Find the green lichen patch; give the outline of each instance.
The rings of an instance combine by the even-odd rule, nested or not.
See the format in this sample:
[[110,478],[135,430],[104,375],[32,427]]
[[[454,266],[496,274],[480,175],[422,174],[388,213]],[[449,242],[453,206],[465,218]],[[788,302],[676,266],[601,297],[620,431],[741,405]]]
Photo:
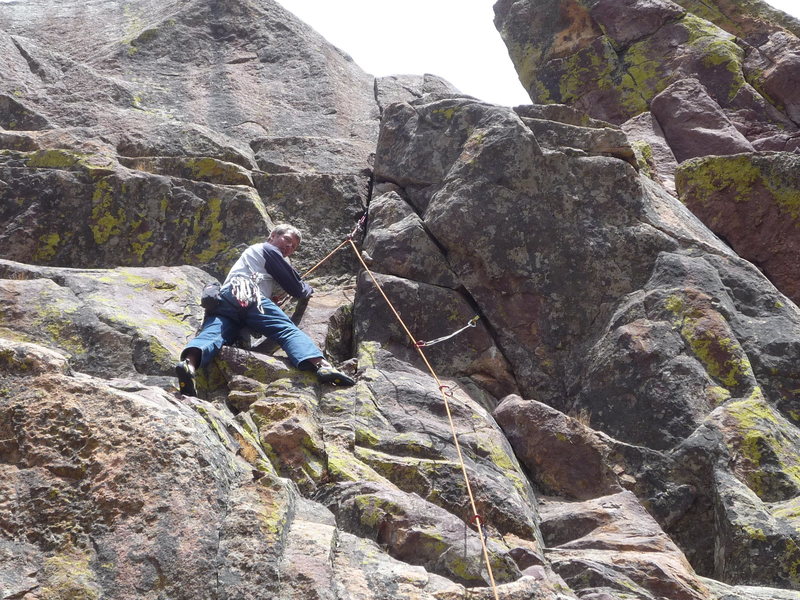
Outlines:
[[97,583],[96,576],[91,566],[91,561],[88,553],[75,549],[69,549],[44,560],[44,575],[41,588],[38,595],[41,600],[98,600],[101,596],[101,589]]
[[208,157],[187,159],[186,166],[196,180],[212,182],[229,185],[242,185],[253,186],[252,180],[248,173],[239,165],[222,161]]
[[405,511],[401,506],[394,502],[371,494],[365,494],[354,497],[354,504],[357,510],[359,522],[369,530],[377,530],[378,527],[384,520],[393,516],[400,517],[405,517]]
[[50,232],[39,237],[39,243],[37,246],[34,256],[34,262],[46,262],[55,256],[58,250],[59,245],[61,241],[61,237],[59,233],[55,232]]
[[631,143],[631,147],[634,153],[637,169],[643,174],[650,178],[654,178],[655,164],[652,147],[649,143],[639,140],[633,140]]
[[228,451],[233,451],[230,439],[224,427],[224,425],[219,422],[216,417],[202,401],[199,401],[193,404],[193,407],[203,418],[219,440]]
[[775,518],[788,521],[795,530],[800,534],[800,497],[796,497],[784,503],[782,503],[773,507],[772,514]]
[[279,485],[270,485],[273,478],[268,475],[260,480],[256,488],[259,497],[257,519],[260,531],[267,541],[275,543],[284,538],[287,529],[292,519],[291,502],[286,487]]
[[442,117],[448,121],[452,120],[459,108],[452,106],[451,107],[439,108],[432,110],[432,114]]
[[714,19],[708,19],[693,12],[687,12],[684,16],[680,23],[687,33],[688,37],[687,43],[694,44],[701,40],[708,38],[730,39],[733,37],[715,24]]
[[379,482],[388,484],[388,481],[377,472],[348,451],[335,445],[331,444],[326,446],[327,462],[327,472],[330,480],[336,482],[348,482],[371,481]]
[[730,389],[746,385],[753,379],[752,368],[748,359],[741,347],[735,339],[718,335],[718,333],[701,321],[685,323],[681,330],[681,334],[689,344],[693,352],[705,367],[709,374]]
[[106,178],[96,183],[92,198],[92,212],[89,226],[92,232],[95,243],[99,245],[105,244],[111,238],[120,235],[125,218],[122,210],[118,205],[113,188]]
[[749,359],[722,315],[711,307],[710,298],[694,295],[673,294],[664,300],[664,309],[673,315],[672,322],[693,354],[702,363],[708,374],[729,391],[742,392],[750,391],[755,382],[755,378]]
[[2,348],[0,351],[0,373],[5,373],[26,374],[32,372],[36,365],[36,362],[34,358],[18,351],[13,348]]
[[542,57],[542,49],[530,42],[518,43],[509,39],[505,39],[509,54],[513,58],[516,70],[522,83],[529,92],[529,94],[534,102],[545,104],[554,102],[548,90],[537,78],[537,73]]
[[85,154],[66,149],[44,149],[25,153],[20,153],[20,157],[25,158],[28,168],[51,169],[75,171],[81,171],[93,178],[101,177],[113,173],[114,160],[110,156],[99,154]]
[[134,234],[135,236],[131,243],[132,254],[137,258],[137,264],[144,264],[144,257],[147,251],[154,246],[154,242],[150,241],[153,235],[153,231],[145,230]]
[[52,345],[64,351],[73,357],[81,357],[89,353],[85,338],[71,320],[72,316],[78,311],[77,307],[59,298],[44,293],[39,298],[40,304],[37,308],[32,322],[36,332],[36,338],[48,345]]
[[442,505],[439,493],[444,488],[458,488],[457,495],[461,498],[466,497],[466,488],[464,487],[459,464],[452,461],[396,456],[373,450],[356,447],[355,456],[405,492],[413,492],[437,504]]
[[790,156],[763,156],[756,154],[740,154],[729,156],[711,156],[692,159],[681,164],[676,173],[676,186],[680,199],[690,207],[696,204],[702,206],[714,201],[723,201],[727,204],[749,202],[754,198],[772,198],[783,216],[796,223],[800,217],[800,175],[797,168],[797,159]]
[[362,423],[357,421],[354,425],[355,444],[362,446],[367,448],[377,446],[381,439],[378,433]]
[[[197,255],[198,259],[205,262],[212,260],[227,247],[226,241],[222,239],[222,232],[223,222],[220,218],[222,204],[220,198],[215,197],[209,199],[194,220],[193,225],[188,241],[189,247],[205,247]],[[198,244],[202,238],[204,243]]]
[[497,438],[488,434],[476,438],[475,449],[479,456],[485,457],[494,468],[500,472],[505,479],[509,480],[517,491],[524,497],[528,494],[528,485],[515,459],[502,446]]
[[130,168],[156,174],[224,185],[239,185],[253,187],[253,181],[249,172],[242,166],[210,157],[137,157],[122,159],[123,164]]
[[736,472],[761,499],[769,502],[783,500],[800,495],[800,436],[795,427],[765,400],[760,390],[756,388],[752,395],[745,399],[731,401],[724,406],[726,442],[735,458]]
[[630,46],[622,56],[622,67],[624,71],[619,84],[621,95],[621,102],[627,113],[632,116],[648,110],[649,104],[653,97],[665,89],[671,81],[670,75],[663,65],[663,53],[653,46],[653,40],[645,39]]
[[357,352],[359,366],[364,369],[375,369],[377,366],[377,356],[381,347],[378,342],[363,342],[359,344]]
[[744,59],[744,51],[731,39],[705,39],[697,44],[698,50],[703,56],[701,63],[704,69],[728,73],[729,82],[726,77],[728,87],[727,102],[732,102],[746,82],[742,67],[742,63]]
[[263,430],[287,418],[306,419],[311,417],[309,407],[301,400],[288,399],[279,402],[273,401],[261,401],[251,406],[251,415],[259,430]]
[[780,558],[781,563],[784,567],[788,575],[790,581],[795,587],[800,585],[800,547],[794,539],[788,539]]
[[27,162],[28,166],[32,168],[46,168],[68,170],[76,167],[80,165],[85,157],[85,155],[78,154],[67,150],[59,149],[51,149],[37,151],[30,153]]
[[707,398],[712,406],[719,406],[731,398],[731,394],[729,390],[719,386],[708,386],[705,390]]
[[561,66],[563,72],[559,84],[559,98],[561,102],[571,103],[583,96],[590,88],[609,89],[614,86],[613,74],[618,69],[618,60],[617,55],[608,39],[603,36],[591,46],[575,53],[564,60]]

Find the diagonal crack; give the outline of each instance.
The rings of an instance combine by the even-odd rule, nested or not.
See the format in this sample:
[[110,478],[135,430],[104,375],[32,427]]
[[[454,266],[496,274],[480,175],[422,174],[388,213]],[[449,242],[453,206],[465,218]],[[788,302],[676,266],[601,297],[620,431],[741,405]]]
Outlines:
[[17,39],[16,36],[11,36],[12,41],[21,55],[26,61],[31,72],[39,77],[42,81],[46,83],[48,79],[47,75],[42,65],[29,54]]

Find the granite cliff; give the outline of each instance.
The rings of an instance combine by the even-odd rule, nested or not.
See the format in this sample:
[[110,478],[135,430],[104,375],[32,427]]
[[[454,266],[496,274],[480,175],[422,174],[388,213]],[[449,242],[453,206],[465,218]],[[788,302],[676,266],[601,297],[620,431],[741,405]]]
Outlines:
[[[797,179],[797,22],[752,0],[706,2],[499,0],[495,20],[534,104],[511,109],[465,96],[434,75],[374,78],[272,0],[35,1],[0,3],[0,41],[8,66],[0,75],[0,595],[4,600],[147,599],[799,600],[800,591],[800,309],[784,248],[793,244],[800,190]],[[416,337],[431,340],[479,318],[474,328],[424,351],[451,395],[447,413],[441,392],[353,252],[346,247],[311,276],[317,290],[300,324],[359,380],[354,388],[323,387],[276,352],[227,346],[201,380],[200,399],[175,391],[172,362],[200,323],[199,293],[206,282],[221,277],[241,248],[264,238],[273,223],[290,219],[307,234],[296,263],[304,271],[342,242],[366,208],[369,217],[357,240],[363,258]],[[485,537],[477,532],[463,474],[467,475]]]

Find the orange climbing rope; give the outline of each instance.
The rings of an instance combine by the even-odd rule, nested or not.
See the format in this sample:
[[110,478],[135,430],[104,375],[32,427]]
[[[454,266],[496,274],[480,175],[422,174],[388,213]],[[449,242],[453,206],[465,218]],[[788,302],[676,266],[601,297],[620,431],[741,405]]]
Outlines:
[[466,469],[451,412],[448,397],[453,397],[453,393],[450,387],[443,384],[428,360],[420,345],[410,331],[361,256],[350,236],[346,241],[350,244],[359,261],[386,302],[390,309],[418,352],[435,381],[442,396],[454,443],[468,494],[473,515],[471,519],[475,524],[482,547],[483,555],[493,591],[495,600],[499,600],[495,581],[489,558],[488,551],[481,524],[481,518],[478,514],[474,497]]
[[314,271],[331,257],[343,247],[347,244],[350,239],[351,238],[347,238],[341,243],[332,251],[326,256],[307,271],[302,275],[302,279],[306,277]]
[[366,220],[367,213],[365,212],[361,217],[351,232],[338,246],[301,276],[305,278],[325,262],[349,242],[351,242],[354,237],[363,226]]
[[465,327],[451,335],[428,342],[420,342],[412,334],[363,259],[354,242],[353,238],[364,222],[366,214],[356,226],[351,234],[338,246],[303,275],[305,277],[315,270],[343,247],[349,243],[359,261],[416,349],[436,383],[441,394],[443,401],[469,499],[473,515],[470,521],[475,523],[482,548],[483,555],[495,600],[499,600],[498,592],[489,557],[488,550],[481,523],[482,519],[478,513],[474,496],[465,465],[460,444],[458,440],[448,398],[453,397],[452,387],[443,384],[421,348],[441,340],[447,339],[476,324],[478,317],[473,317]]

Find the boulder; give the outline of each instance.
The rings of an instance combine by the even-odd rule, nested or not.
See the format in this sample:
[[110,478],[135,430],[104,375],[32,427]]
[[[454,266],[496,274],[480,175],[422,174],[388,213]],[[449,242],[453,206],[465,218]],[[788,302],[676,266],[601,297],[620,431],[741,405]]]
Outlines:
[[369,261],[369,265],[375,267],[385,274],[427,283],[432,285],[454,289],[458,287],[458,279],[452,271],[438,246],[426,231],[422,220],[414,211],[412,207],[395,192],[391,191],[374,198],[370,204],[369,213],[369,230],[365,237],[362,251]]
[[[30,153],[3,152],[0,156],[0,178],[9,185],[0,191],[3,206],[0,216],[8,226],[0,237],[0,248],[8,259],[49,265],[97,268],[195,264],[222,278],[238,256],[237,246],[264,240],[272,225],[260,196],[251,186],[229,184],[233,175],[242,176],[241,169],[229,163],[231,172],[207,170],[223,164],[212,161],[183,161],[181,168],[197,168],[197,174],[191,179],[177,179],[151,174],[147,169],[155,170],[155,164],[139,164],[145,171],[130,170],[111,163],[99,166],[92,163],[92,158],[64,150],[41,150]],[[206,183],[204,173],[222,183]],[[75,219],[82,225],[75,228]]]
[[539,402],[524,400],[518,396],[507,396],[492,414],[502,428],[519,459],[529,472],[539,488],[546,493],[583,500],[621,491],[621,487],[613,465],[611,441],[601,434],[592,430],[581,422]]
[[203,286],[213,278],[195,267],[121,268],[113,270],[89,270],[31,266],[4,260],[0,264],[0,331],[7,338],[44,345],[66,355],[74,369],[97,376],[111,378],[126,377],[156,384],[166,383],[165,376],[172,377],[174,360],[200,323],[202,312],[198,299]]
[[[77,3],[47,2],[28,7],[6,4],[2,10],[2,43],[12,67],[3,74],[0,111],[6,119],[0,126],[15,132],[1,136],[0,179],[9,185],[0,189],[5,227],[0,246],[4,258],[80,268],[196,264],[221,278],[244,246],[264,239],[275,221],[296,220],[310,240],[299,257],[301,268],[315,263],[352,230],[365,205],[379,114],[372,77],[275,2],[232,2],[219,9],[207,2],[142,3],[125,12],[108,3],[85,9]],[[271,173],[309,173],[265,182],[261,170]],[[63,226],[72,214],[85,226],[66,230]],[[329,264],[339,274],[354,268],[351,262]],[[66,29],[57,34],[46,24],[55,17]],[[96,31],[90,43],[75,31]],[[323,220],[314,205],[334,203],[325,210]]]
[[[752,151],[751,148],[792,151],[797,147],[798,126],[795,75],[800,59],[800,22],[762,2],[675,0],[627,0],[620,2],[601,0],[501,0],[495,3],[495,24],[504,41],[521,80],[534,102],[568,104],[593,117],[620,125],[650,111],[658,123],[626,128],[632,144],[659,180],[672,192],[673,155],[680,162],[691,157]],[[669,147],[663,150],[652,142],[660,137],[659,126]]]
[[660,125],[651,112],[644,112],[619,125],[627,136],[634,151],[639,171],[661,184],[667,191],[675,195],[675,184],[674,180],[677,161]]
[[4,593],[60,598],[142,598],[142,590],[156,589],[176,597],[209,597],[225,584],[228,598],[246,598],[248,586],[275,589],[277,571],[273,551],[279,546],[293,491],[268,475],[254,481],[252,467],[234,455],[235,444],[222,427],[212,430],[201,416],[160,389],[120,380],[114,382],[85,375],[70,375],[58,368],[20,374],[1,369],[3,393],[0,403],[3,461],[2,466],[4,553],[11,552],[9,564],[25,568],[17,574],[0,569]]
[[566,153],[602,156],[610,156],[620,158],[636,166],[634,159],[634,153],[623,131],[615,127],[584,127],[547,120],[527,118],[523,117],[525,123],[535,135],[542,148]]
[[[687,171],[709,148],[731,162],[730,145],[791,150],[798,138],[791,82],[798,25],[755,3],[648,0],[499,0],[497,19],[525,83],[540,104],[507,109],[464,96],[435,75],[373,78],[272,0],[97,2],[39,0],[1,4],[0,147],[0,505],[0,595],[21,599],[293,598],[571,600],[756,600],[797,598],[800,318],[797,307],[664,189],[678,158]],[[199,290],[279,220],[296,222],[305,235],[294,264],[304,273],[351,235],[370,274],[348,244],[310,275],[317,294],[307,303],[285,305],[316,342],[357,380],[351,388],[319,383],[312,373],[296,369],[270,342],[227,346],[198,375],[199,399],[176,392],[173,361],[200,324]],[[665,108],[680,92],[689,104],[679,124]],[[411,336],[397,324],[375,281],[410,326]],[[752,190],[771,187],[744,164]],[[418,353],[415,338],[429,340],[459,333]],[[720,133],[707,143],[696,123]]]
[[582,598],[625,597],[648,599],[664,598],[705,600],[710,597],[706,586],[696,577],[684,556],[641,506],[629,491],[580,503],[547,502],[542,505],[542,529],[548,549],[546,555],[556,570]]
[[744,153],[731,156],[709,156],[687,161],[677,171],[676,182],[680,199],[718,235],[729,243],[738,254],[757,265],[772,282],[796,303],[800,302],[800,283],[797,279],[794,259],[800,245],[797,233],[798,205],[800,198],[800,160],[795,153]]
[[391,104],[398,102],[408,102],[429,94],[450,95],[456,95],[460,93],[455,87],[446,80],[438,76],[427,73],[421,76],[417,75],[394,75],[375,78],[375,94],[381,112]]
[[791,119],[796,125],[800,123],[800,96],[793,82],[800,72],[800,40],[796,31],[792,34],[786,31],[775,31],[758,47],[757,51],[751,53],[745,65],[747,74],[752,78],[754,86],[762,93],[764,97],[769,99]]
[[[363,342],[377,342],[402,360],[424,369],[425,360],[445,376],[470,377],[474,383],[497,398],[516,391],[516,383],[507,360],[480,319],[470,328],[470,323],[477,316],[471,302],[457,291],[429,284],[378,273],[374,280],[365,273],[359,277],[354,308],[354,340],[357,345]],[[405,327],[398,322],[380,290],[399,308]],[[425,356],[423,360],[416,345],[447,337],[462,329],[456,336],[427,347],[423,345],[421,349]]]
[[752,151],[752,145],[733,125],[700,82],[694,79],[685,79],[676,82],[654,97],[651,103],[651,111],[661,127],[673,153],[679,163],[691,158],[710,154],[723,155]]

